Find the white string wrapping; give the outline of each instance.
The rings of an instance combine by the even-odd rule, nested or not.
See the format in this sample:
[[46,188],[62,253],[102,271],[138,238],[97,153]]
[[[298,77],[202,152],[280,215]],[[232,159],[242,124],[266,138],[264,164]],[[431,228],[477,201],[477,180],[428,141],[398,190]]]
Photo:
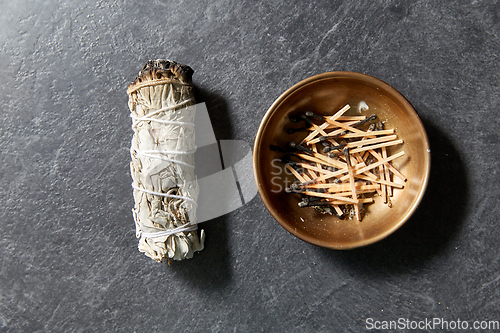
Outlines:
[[[142,117],[138,117],[131,114],[130,116],[133,120],[132,129],[136,128],[139,123],[145,121],[153,121],[164,124],[169,124],[183,126],[190,126],[194,127],[194,123],[159,119],[151,117],[165,111],[173,110],[181,106],[188,104],[193,99],[188,99],[171,106],[165,107],[152,112],[147,115]],[[176,163],[194,169],[196,166],[177,160],[168,158],[163,155],[186,155],[195,153],[196,149],[188,150],[190,151],[140,150],[134,147],[131,147],[131,151],[146,157],[159,159],[173,163]],[[172,229],[156,232],[145,232],[141,230],[141,237],[150,238],[170,236],[177,233],[184,232],[194,231],[198,229],[197,223],[188,223]],[[169,194],[148,190],[137,186],[132,183],[132,188],[139,191],[153,195],[168,197],[176,199],[180,199],[191,202],[197,208],[197,202],[189,197]]]
[[166,193],[152,191],[142,188],[135,186],[132,182],[132,188],[134,188],[136,190],[142,191],[142,192],[150,194],[155,195],[177,199],[181,199],[192,202],[194,204],[193,205],[197,206],[197,202],[188,197],[183,196],[166,194]]
[[138,123],[142,121],[154,121],[160,123],[167,124],[171,124],[185,126],[193,126],[194,128],[194,123],[190,122],[182,122],[178,121],[164,120],[156,118],[151,117],[165,111],[169,111],[181,106],[185,105],[192,101],[192,99],[188,99],[183,101],[172,106],[161,108],[142,117],[138,117],[131,114],[130,117],[134,120],[132,124],[132,129],[135,129]]
[[187,224],[171,229],[159,232],[151,233],[142,232],[142,236],[147,238],[162,237],[166,237],[182,232],[188,232],[197,230],[198,228],[197,224]]
[[[173,163],[176,163],[194,169],[195,167],[194,165],[190,164],[163,156],[163,151],[159,151],[149,150],[142,151],[135,148],[131,148],[131,151],[132,150],[139,154],[143,156],[152,158],[156,158]],[[188,152],[170,152],[168,153],[181,154],[188,154]]]

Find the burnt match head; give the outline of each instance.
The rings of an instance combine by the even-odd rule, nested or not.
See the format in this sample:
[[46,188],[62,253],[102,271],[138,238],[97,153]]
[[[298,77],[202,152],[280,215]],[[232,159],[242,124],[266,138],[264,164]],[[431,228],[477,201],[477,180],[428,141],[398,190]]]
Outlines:
[[288,145],[289,145],[290,148],[298,150],[306,153],[312,155],[314,155],[314,152],[311,150],[302,146],[302,145],[296,143],[292,141],[290,141]]
[[314,118],[319,120],[323,120],[324,122],[325,118],[325,117],[316,114],[311,111],[307,111],[305,112],[305,116],[306,116],[310,118]]
[[351,166],[350,156],[349,152],[349,148],[348,147],[344,147],[343,149],[343,153],[346,159],[346,162],[349,167]]
[[373,114],[367,118],[351,125],[353,127],[361,125],[368,122],[376,119],[378,117],[374,114]]

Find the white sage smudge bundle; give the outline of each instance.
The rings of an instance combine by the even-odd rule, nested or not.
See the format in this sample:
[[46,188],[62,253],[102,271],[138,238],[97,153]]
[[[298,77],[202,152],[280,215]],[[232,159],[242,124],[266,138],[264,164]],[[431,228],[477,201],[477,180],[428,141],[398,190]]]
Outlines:
[[202,229],[199,236],[197,232],[196,215],[197,201],[199,190],[194,170],[195,134],[194,127],[195,107],[194,90],[192,79],[193,70],[188,66],[167,60],[148,61],[127,90],[134,134],[131,145],[131,174],[133,181],[132,185],[135,203],[133,214],[136,226],[136,235],[139,240],[138,250],[158,262],[191,258],[194,252],[203,250],[205,234]]

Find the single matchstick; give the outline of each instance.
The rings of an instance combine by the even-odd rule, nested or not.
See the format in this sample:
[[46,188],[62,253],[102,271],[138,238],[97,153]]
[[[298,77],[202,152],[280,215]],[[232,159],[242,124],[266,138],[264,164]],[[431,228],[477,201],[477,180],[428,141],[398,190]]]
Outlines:
[[[357,199],[356,184],[355,186],[354,179],[354,174],[352,168],[350,159],[349,148],[345,147],[343,150],[346,160],[347,167],[348,171],[350,186],[351,184],[352,197]],[[354,203],[355,215],[357,220],[361,222],[359,207],[358,203]]]

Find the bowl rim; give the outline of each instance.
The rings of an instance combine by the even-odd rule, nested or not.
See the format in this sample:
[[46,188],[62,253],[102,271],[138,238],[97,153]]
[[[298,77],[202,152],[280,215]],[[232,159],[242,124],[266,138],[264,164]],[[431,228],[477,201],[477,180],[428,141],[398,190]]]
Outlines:
[[[427,188],[430,175],[431,159],[429,140],[424,126],[417,112],[408,100],[396,89],[382,80],[366,74],[348,71],[332,71],[311,76],[296,83],[280,95],[272,104],[269,108],[261,121],[254,141],[253,158],[253,173],[259,195],[266,208],[274,219],[286,230],[294,236],[308,243],[319,246],[339,250],[346,250],[361,247],[375,243],[385,238],[400,228],[413,214],[420,204]],[[261,138],[269,119],[280,104],[289,96],[297,90],[306,85],[314,82],[331,78],[348,78],[360,80],[380,87],[397,98],[409,112],[413,113],[418,122],[423,134],[424,147],[426,163],[425,168],[426,170],[421,189],[416,198],[415,203],[400,221],[391,228],[376,236],[369,239],[362,240],[346,245],[340,246],[323,241],[317,240],[311,237],[303,237],[303,235],[296,233],[271,209],[271,203],[269,198],[260,185],[261,180],[259,176],[258,167],[258,161],[260,157]]]

